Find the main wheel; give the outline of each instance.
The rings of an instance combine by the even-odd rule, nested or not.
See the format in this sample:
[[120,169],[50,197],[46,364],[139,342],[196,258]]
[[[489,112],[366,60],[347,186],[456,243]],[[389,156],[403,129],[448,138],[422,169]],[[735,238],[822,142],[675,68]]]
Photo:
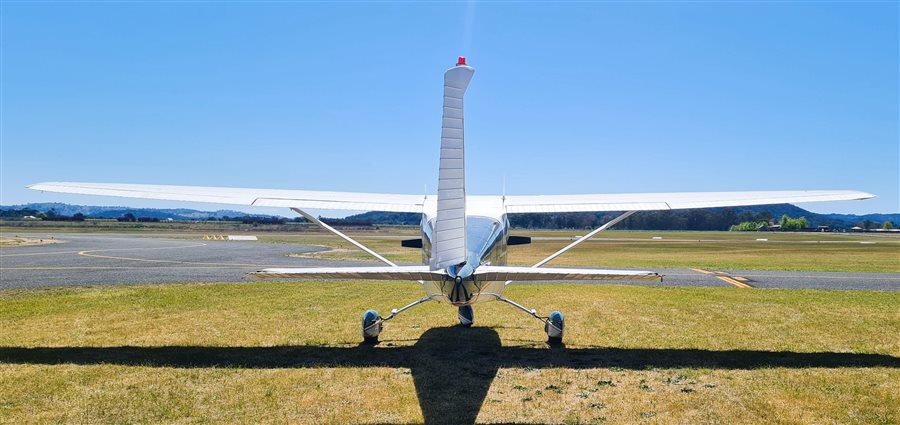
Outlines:
[[367,310],[362,317],[361,330],[364,342],[373,344],[378,342],[378,338],[383,327],[380,314],[374,310]]
[[548,336],[548,343],[553,344],[560,344],[562,341],[564,330],[564,317],[562,313],[558,311],[552,311],[545,325],[545,331]]
[[466,327],[471,327],[474,322],[474,309],[470,304],[465,306],[460,306],[458,310],[458,318],[461,326]]

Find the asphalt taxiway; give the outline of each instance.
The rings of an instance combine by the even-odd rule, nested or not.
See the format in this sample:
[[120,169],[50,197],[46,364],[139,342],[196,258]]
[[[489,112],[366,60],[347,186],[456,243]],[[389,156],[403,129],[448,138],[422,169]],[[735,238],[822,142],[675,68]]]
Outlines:
[[[221,241],[166,238],[155,235],[107,234],[16,234],[20,236],[35,238],[56,238],[64,242],[53,244],[4,248],[0,251],[0,289],[61,286],[184,282],[255,281],[247,273],[267,267],[321,267],[374,265],[364,261],[338,261],[304,257],[296,255],[327,249],[316,246],[240,241]],[[732,287],[741,289],[762,288],[798,288],[900,291],[900,273],[859,273],[735,270],[708,270],[696,268],[692,269],[653,269],[666,277],[661,283],[631,282],[639,285]]]

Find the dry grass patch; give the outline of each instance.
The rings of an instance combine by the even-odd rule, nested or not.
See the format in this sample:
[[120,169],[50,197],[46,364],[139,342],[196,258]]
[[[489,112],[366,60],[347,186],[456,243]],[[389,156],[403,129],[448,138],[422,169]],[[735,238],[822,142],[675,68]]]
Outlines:
[[54,238],[48,238],[44,239],[40,238],[12,237],[0,237],[0,248],[8,248],[26,246],[30,246],[50,244],[64,242]]
[[476,328],[456,328],[454,309],[431,302],[388,322],[379,347],[358,346],[358,320],[363,310],[374,307],[384,312],[419,296],[418,284],[382,282],[261,282],[1,291],[0,300],[0,423],[473,423],[896,423],[900,418],[900,310],[900,294],[883,292],[792,290],[738,290],[731,288],[658,288],[604,285],[521,285],[510,287],[509,296],[542,312],[560,308],[567,316],[567,347],[546,347],[540,323],[501,303],[476,305]]

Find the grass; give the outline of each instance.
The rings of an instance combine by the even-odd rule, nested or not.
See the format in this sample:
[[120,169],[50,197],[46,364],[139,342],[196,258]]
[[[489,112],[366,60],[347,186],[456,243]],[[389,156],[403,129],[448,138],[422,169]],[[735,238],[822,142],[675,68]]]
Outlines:
[[0,291],[0,423],[425,423],[898,423],[900,415],[900,294],[889,292],[790,290],[737,290],[733,288],[670,288],[600,285],[514,285],[507,295],[543,313],[559,307],[567,316],[566,348],[547,347],[540,323],[502,303],[477,304],[475,329],[454,328],[455,311],[444,304],[427,303],[388,322],[379,347],[358,347],[358,318],[367,307],[387,311],[421,295],[417,284],[385,282],[227,283]]
[[[687,235],[657,232],[664,239],[658,240],[634,238],[639,232],[628,234],[623,231],[625,238],[607,235],[603,238],[588,241],[550,263],[557,266],[601,265],[610,267],[653,268],[696,268],[716,270],[776,270],[854,272],[900,272],[900,239],[809,234],[777,235],[735,235],[729,232],[708,232],[695,239]],[[536,240],[533,244],[509,249],[511,262],[531,265],[566,245],[565,241]],[[755,241],[759,236],[768,237],[768,242]],[[859,242],[876,242],[873,244],[863,244]]]

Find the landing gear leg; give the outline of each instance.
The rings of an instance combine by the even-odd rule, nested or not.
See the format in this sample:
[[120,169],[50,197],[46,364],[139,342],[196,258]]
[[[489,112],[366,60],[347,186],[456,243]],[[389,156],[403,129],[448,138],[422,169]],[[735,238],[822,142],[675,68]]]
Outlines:
[[511,300],[498,296],[497,299],[513,306],[525,312],[531,316],[541,321],[545,324],[544,329],[548,336],[548,343],[552,345],[557,345],[562,343],[562,341],[564,330],[564,317],[562,313],[558,311],[553,311],[548,317],[538,316],[536,309],[529,309]]
[[461,327],[471,327],[474,322],[474,309],[470,304],[465,306],[460,306],[458,310],[458,317]]
[[401,313],[415,306],[430,300],[434,297],[428,296],[407,305],[399,309],[392,309],[391,314],[386,317],[382,317],[376,310],[369,310],[365,312],[362,318],[361,331],[364,343],[369,344],[377,344],[379,336],[383,328],[384,323]]

